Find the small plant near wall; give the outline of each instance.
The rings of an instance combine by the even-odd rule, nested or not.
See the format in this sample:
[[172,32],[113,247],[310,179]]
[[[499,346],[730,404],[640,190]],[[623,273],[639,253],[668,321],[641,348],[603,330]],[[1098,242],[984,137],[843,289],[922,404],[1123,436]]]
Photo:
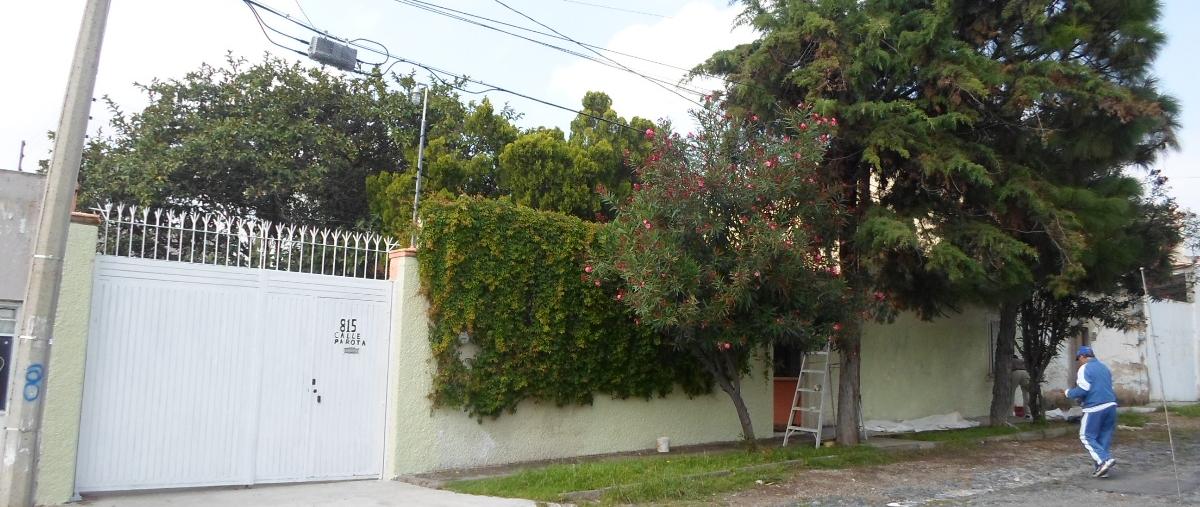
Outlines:
[[753,355],[780,341],[817,349],[828,339],[836,340],[854,311],[865,304],[850,299],[838,266],[836,237],[844,218],[839,182],[823,180],[818,170],[838,121],[803,109],[782,116],[777,124],[768,125],[752,114],[740,119],[716,110],[696,112],[699,131],[685,135],[647,130],[644,135],[655,143],[629,200],[615,204],[618,217],[604,229],[603,246],[585,269],[617,282],[616,298],[628,306],[645,325],[663,333],[671,346],[692,358],[733,401],[746,441],[754,440],[752,421],[740,389]]
[[656,329],[640,323],[622,302],[617,287],[606,285],[582,269],[599,226],[563,214],[533,210],[505,200],[461,197],[451,200],[434,200],[424,204],[418,255],[422,288],[430,303],[430,341],[436,368],[432,398],[438,406],[459,407],[479,418],[513,412],[524,399],[564,405],[590,404],[595,395],[648,398],[665,395],[678,387],[690,394],[708,393],[710,384],[689,355],[677,353]]

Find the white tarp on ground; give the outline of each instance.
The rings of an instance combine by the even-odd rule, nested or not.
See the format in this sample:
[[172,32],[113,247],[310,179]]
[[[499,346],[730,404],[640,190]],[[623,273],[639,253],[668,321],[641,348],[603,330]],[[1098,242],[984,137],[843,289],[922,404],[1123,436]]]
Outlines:
[[1083,414],[1081,407],[1070,407],[1067,412],[1057,408],[1052,410],[1046,411],[1044,415],[1047,420],[1061,420],[1068,421],[1077,420],[1081,418]]
[[903,433],[927,431],[966,428],[979,426],[979,422],[974,421],[963,418],[959,412],[953,412],[948,414],[934,415],[912,420],[902,421],[871,420],[864,423],[865,430],[875,433]]

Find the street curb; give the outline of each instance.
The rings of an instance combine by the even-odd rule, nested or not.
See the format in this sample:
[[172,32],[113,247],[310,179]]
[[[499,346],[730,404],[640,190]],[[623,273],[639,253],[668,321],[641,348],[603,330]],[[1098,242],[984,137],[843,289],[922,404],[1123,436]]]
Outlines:
[[1006,435],[999,435],[981,438],[981,441],[986,442],[1021,441],[1031,441],[1062,437],[1077,432],[1076,428],[1066,427],[1059,427],[1040,430],[1030,431]]
[[[886,445],[872,446],[881,451],[890,453],[934,449],[941,447],[950,442],[975,441],[986,443],[1013,441],[1033,441],[1060,437],[1073,433],[1073,428],[1063,427],[992,436],[978,439],[965,439],[954,441],[923,441],[899,439],[879,438],[893,441]],[[812,458],[782,461],[683,476],[679,479],[686,480],[731,475],[737,472],[750,472],[771,467],[801,465],[816,460],[833,458],[839,455],[831,455]],[[565,493],[563,499],[570,502],[595,502],[600,500],[604,493],[623,487],[636,487],[638,483]],[[871,446],[870,440],[865,445]]]

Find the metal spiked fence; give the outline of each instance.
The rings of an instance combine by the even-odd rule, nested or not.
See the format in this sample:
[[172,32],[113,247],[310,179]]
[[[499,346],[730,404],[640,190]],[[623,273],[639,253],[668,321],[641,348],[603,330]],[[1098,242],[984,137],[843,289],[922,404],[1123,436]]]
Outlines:
[[385,279],[388,272],[388,252],[400,245],[394,239],[376,234],[318,227],[274,223],[264,220],[213,213],[109,204],[95,210],[102,220],[96,252],[105,255],[297,272],[371,279]]

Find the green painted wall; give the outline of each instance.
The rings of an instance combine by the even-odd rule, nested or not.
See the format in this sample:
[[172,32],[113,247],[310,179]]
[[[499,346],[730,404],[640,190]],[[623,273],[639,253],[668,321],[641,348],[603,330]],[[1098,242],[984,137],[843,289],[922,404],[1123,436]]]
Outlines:
[[[732,403],[723,392],[691,399],[681,394],[649,401],[597,398],[592,406],[557,406],[525,401],[514,413],[479,422],[459,410],[434,409],[429,399],[433,366],[428,341],[427,305],[420,293],[415,257],[399,257],[393,261],[394,273],[392,366],[389,407],[386,477],[437,470],[652,449],[658,436],[668,436],[673,446],[739,440],[741,431]],[[750,409],[756,433],[761,437],[770,436],[772,416],[771,384],[760,364],[743,384],[743,394]]]
[[[992,379],[988,373],[990,358],[989,322],[995,320],[994,313],[975,308],[929,321],[923,321],[911,314],[901,314],[894,323],[886,324],[868,324],[863,337],[861,379],[864,420],[907,420],[956,412],[967,418],[987,416],[990,406]],[[836,402],[838,386],[837,356],[836,351],[833,358],[835,366],[831,372],[831,388],[826,391],[826,425],[832,425],[836,419]]]
[[86,344],[90,315],[93,271],[97,234],[97,226],[84,223],[72,223],[70,227],[58,311],[56,316],[44,411],[36,500],[38,504],[52,505],[67,502],[73,496],[78,433],[83,390]]
[[863,339],[862,400],[865,419],[904,420],[958,411],[964,418],[988,415],[992,381],[989,375],[989,330],[990,314],[983,310],[970,308],[962,312],[931,321],[923,321],[910,314],[903,314],[893,323],[868,325]]

